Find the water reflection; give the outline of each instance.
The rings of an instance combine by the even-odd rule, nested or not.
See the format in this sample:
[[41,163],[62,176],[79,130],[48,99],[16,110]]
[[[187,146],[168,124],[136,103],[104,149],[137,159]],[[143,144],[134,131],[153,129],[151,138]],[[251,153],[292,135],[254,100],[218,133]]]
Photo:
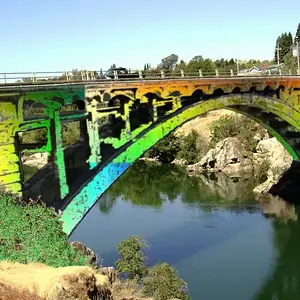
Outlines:
[[164,202],[173,202],[178,198],[189,207],[200,207],[203,212],[211,211],[217,209],[226,209],[233,212],[246,211],[252,212],[259,211],[259,207],[252,204],[254,196],[252,191],[254,186],[254,182],[253,178],[231,178],[222,173],[214,174],[215,173],[201,174],[197,176],[189,176],[184,169],[174,165],[164,165],[162,166],[142,161],[139,161],[132,166],[108,191],[105,199],[101,199],[98,204],[101,212],[106,213],[110,212],[118,199],[129,201],[134,205],[143,206],[150,206],[154,208],[161,208]]

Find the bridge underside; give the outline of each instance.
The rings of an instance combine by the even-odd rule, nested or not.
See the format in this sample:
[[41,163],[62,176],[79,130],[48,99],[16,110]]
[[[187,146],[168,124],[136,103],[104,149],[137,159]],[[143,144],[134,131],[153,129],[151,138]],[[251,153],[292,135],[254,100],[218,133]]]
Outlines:
[[[300,100],[300,89],[277,81],[273,86],[253,82],[235,87],[223,85],[212,87],[204,84],[201,90],[199,84],[191,86],[184,81],[182,86],[159,90],[158,86],[131,89],[123,87],[115,88],[85,86],[60,87],[55,89],[19,92],[14,94],[10,91],[0,92],[0,189],[27,199],[40,195],[47,204],[62,210],[63,231],[70,234],[103,193],[146,151],[168,134],[186,122],[209,111],[224,108],[230,109],[246,115],[260,123],[272,133],[286,148],[296,161],[300,156],[300,115],[298,111]],[[49,156],[49,162],[27,181],[24,180],[22,158],[24,148],[33,152],[46,152]],[[45,129],[44,136],[37,141],[24,143],[26,132]]]

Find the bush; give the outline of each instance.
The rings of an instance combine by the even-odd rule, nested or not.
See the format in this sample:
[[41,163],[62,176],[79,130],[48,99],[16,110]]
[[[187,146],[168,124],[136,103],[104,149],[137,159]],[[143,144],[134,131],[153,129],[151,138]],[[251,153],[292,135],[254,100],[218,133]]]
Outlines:
[[169,163],[173,161],[180,150],[180,137],[175,135],[174,133],[171,133],[163,139],[154,145],[149,151],[145,153],[145,157],[154,158],[158,158],[159,161],[165,163]]
[[179,276],[175,268],[166,263],[159,263],[150,268],[147,276],[143,280],[143,293],[147,296],[153,297],[156,300],[163,300],[177,298],[182,300],[189,299],[189,296],[187,290],[187,285]]
[[[62,141],[63,147],[67,147],[79,141],[80,137],[80,123],[81,122],[77,121],[76,122],[72,122],[65,124],[62,125]],[[38,128],[40,129],[36,129],[20,133],[20,142],[23,144],[46,144],[47,140],[47,132],[46,128]],[[32,151],[27,151],[27,154],[31,154],[35,152]],[[23,152],[25,153],[25,149]]]
[[133,236],[128,239],[121,242],[117,247],[118,252],[121,258],[116,262],[116,268],[118,272],[125,273],[129,279],[135,279],[139,280],[140,279],[147,274],[147,269],[145,261],[145,256],[143,252],[147,245],[140,237]]
[[55,213],[54,209],[46,208],[46,206],[41,204],[28,205],[17,202],[11,196],[0,193],[0,260],[4,260],[13,261],[25,264],[31,262],[36,262],[43,263],[50,266],[57,267],[76,265],[85,265],[86,258],[76,253],[68,243],[68,237],[62,230],[62,226]]
[[172,133],[156,144],[147,152],[145,153],[145,157],[153,158],[157,158],[161,162],[166,163],[170,163],[176,158],[185,160],[188,164],[192,164],[198,162],[201,158],[208,150],[208,143],[201,137],[197,131],[193,130],[186,136]]
[[260,184],[268,179],[267,174],[268,171],[270,167],[270,161],[268,159],[264,159],[260,165],[259,163],[259,165],[255,171],[255,176],[259,183]]
[[200,135],[197,131],[193,130],[187,135],[182,137],[181,138],[180,151],[178,152],[177,157],[177,158],[185,160],[188,164],[193,164],[198,162],[201,158],[208,150],[208,145],[206,141]]
[[244,116],[233,116],[225,115],[212,123],[210,127],[211,131],[211,147],[215,147],[218,142],[226,138],[231,137],[237,137],[241,142],[244,146],[247,151],[254,151],[258,141],[254,139],[254,135],[259,132],[260,133],[264,131],[263,127],[258,124],[254,121]]
[[75,143],[80,140],[80,122],[78,121],[76,122],[72,122],[67,124],[63,124],[62,127],[62,139],[63,147],[67,147],[74,144]]
[[23,144],[34,144],[36,143],[45,144],[47,140],[47,132],[46,128],[41,128],[37,129],[34,129],[29,131],[21,132],[19,136],[20,136],[20,142]]

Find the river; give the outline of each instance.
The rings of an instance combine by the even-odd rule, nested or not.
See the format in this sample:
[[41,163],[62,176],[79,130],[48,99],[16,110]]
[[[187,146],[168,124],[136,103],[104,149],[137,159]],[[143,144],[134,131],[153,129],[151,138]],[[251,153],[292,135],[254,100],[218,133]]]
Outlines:
[[[294,207],[279,200],[269,204],[260,204],[255,200],[252,191],[255,183],[252,178],[230,178],[221,174],[202,175],[195,177],[189,176],[181,169],[172,165],[159,165],[140,161],[132,166],[106,193],[92,209],[71,236],[69,240],[80,240],[95,251],[101,258],[104,265],[113,265],[117,258],[116,244],[132,235],[139,235],[148,242],[149,246],[147,250],[148,266],[164,260],[176,268],[181,277],[187,282],[191,299],[217,300],[222,299],[240,300],[257,299],[298,299],[300,295],[300,222]],[[271,217],[272,212],[278,216]]]

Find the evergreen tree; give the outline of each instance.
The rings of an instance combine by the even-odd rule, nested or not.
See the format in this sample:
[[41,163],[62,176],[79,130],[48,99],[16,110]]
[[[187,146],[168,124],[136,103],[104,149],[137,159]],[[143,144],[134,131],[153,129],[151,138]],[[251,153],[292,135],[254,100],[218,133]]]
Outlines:
[[289,32],[288,35],[288,41],[290,45],[290,48],[293,44],[293,38],[291,32]]
[[295,37],[294,41],[295,43],[299,42],[300,44],[300,24],[299,22]]
[[291,50],[293,43],[293,38],[291,32],[287,33],[286,32],[281,34],[281,36],[277,38],[275,50],[275,62],[277,62],[278,61],[277,54],[277,48],[278,46],[280,50],[279,51],[279,63],[283,63],[284,59],[284,58]]

